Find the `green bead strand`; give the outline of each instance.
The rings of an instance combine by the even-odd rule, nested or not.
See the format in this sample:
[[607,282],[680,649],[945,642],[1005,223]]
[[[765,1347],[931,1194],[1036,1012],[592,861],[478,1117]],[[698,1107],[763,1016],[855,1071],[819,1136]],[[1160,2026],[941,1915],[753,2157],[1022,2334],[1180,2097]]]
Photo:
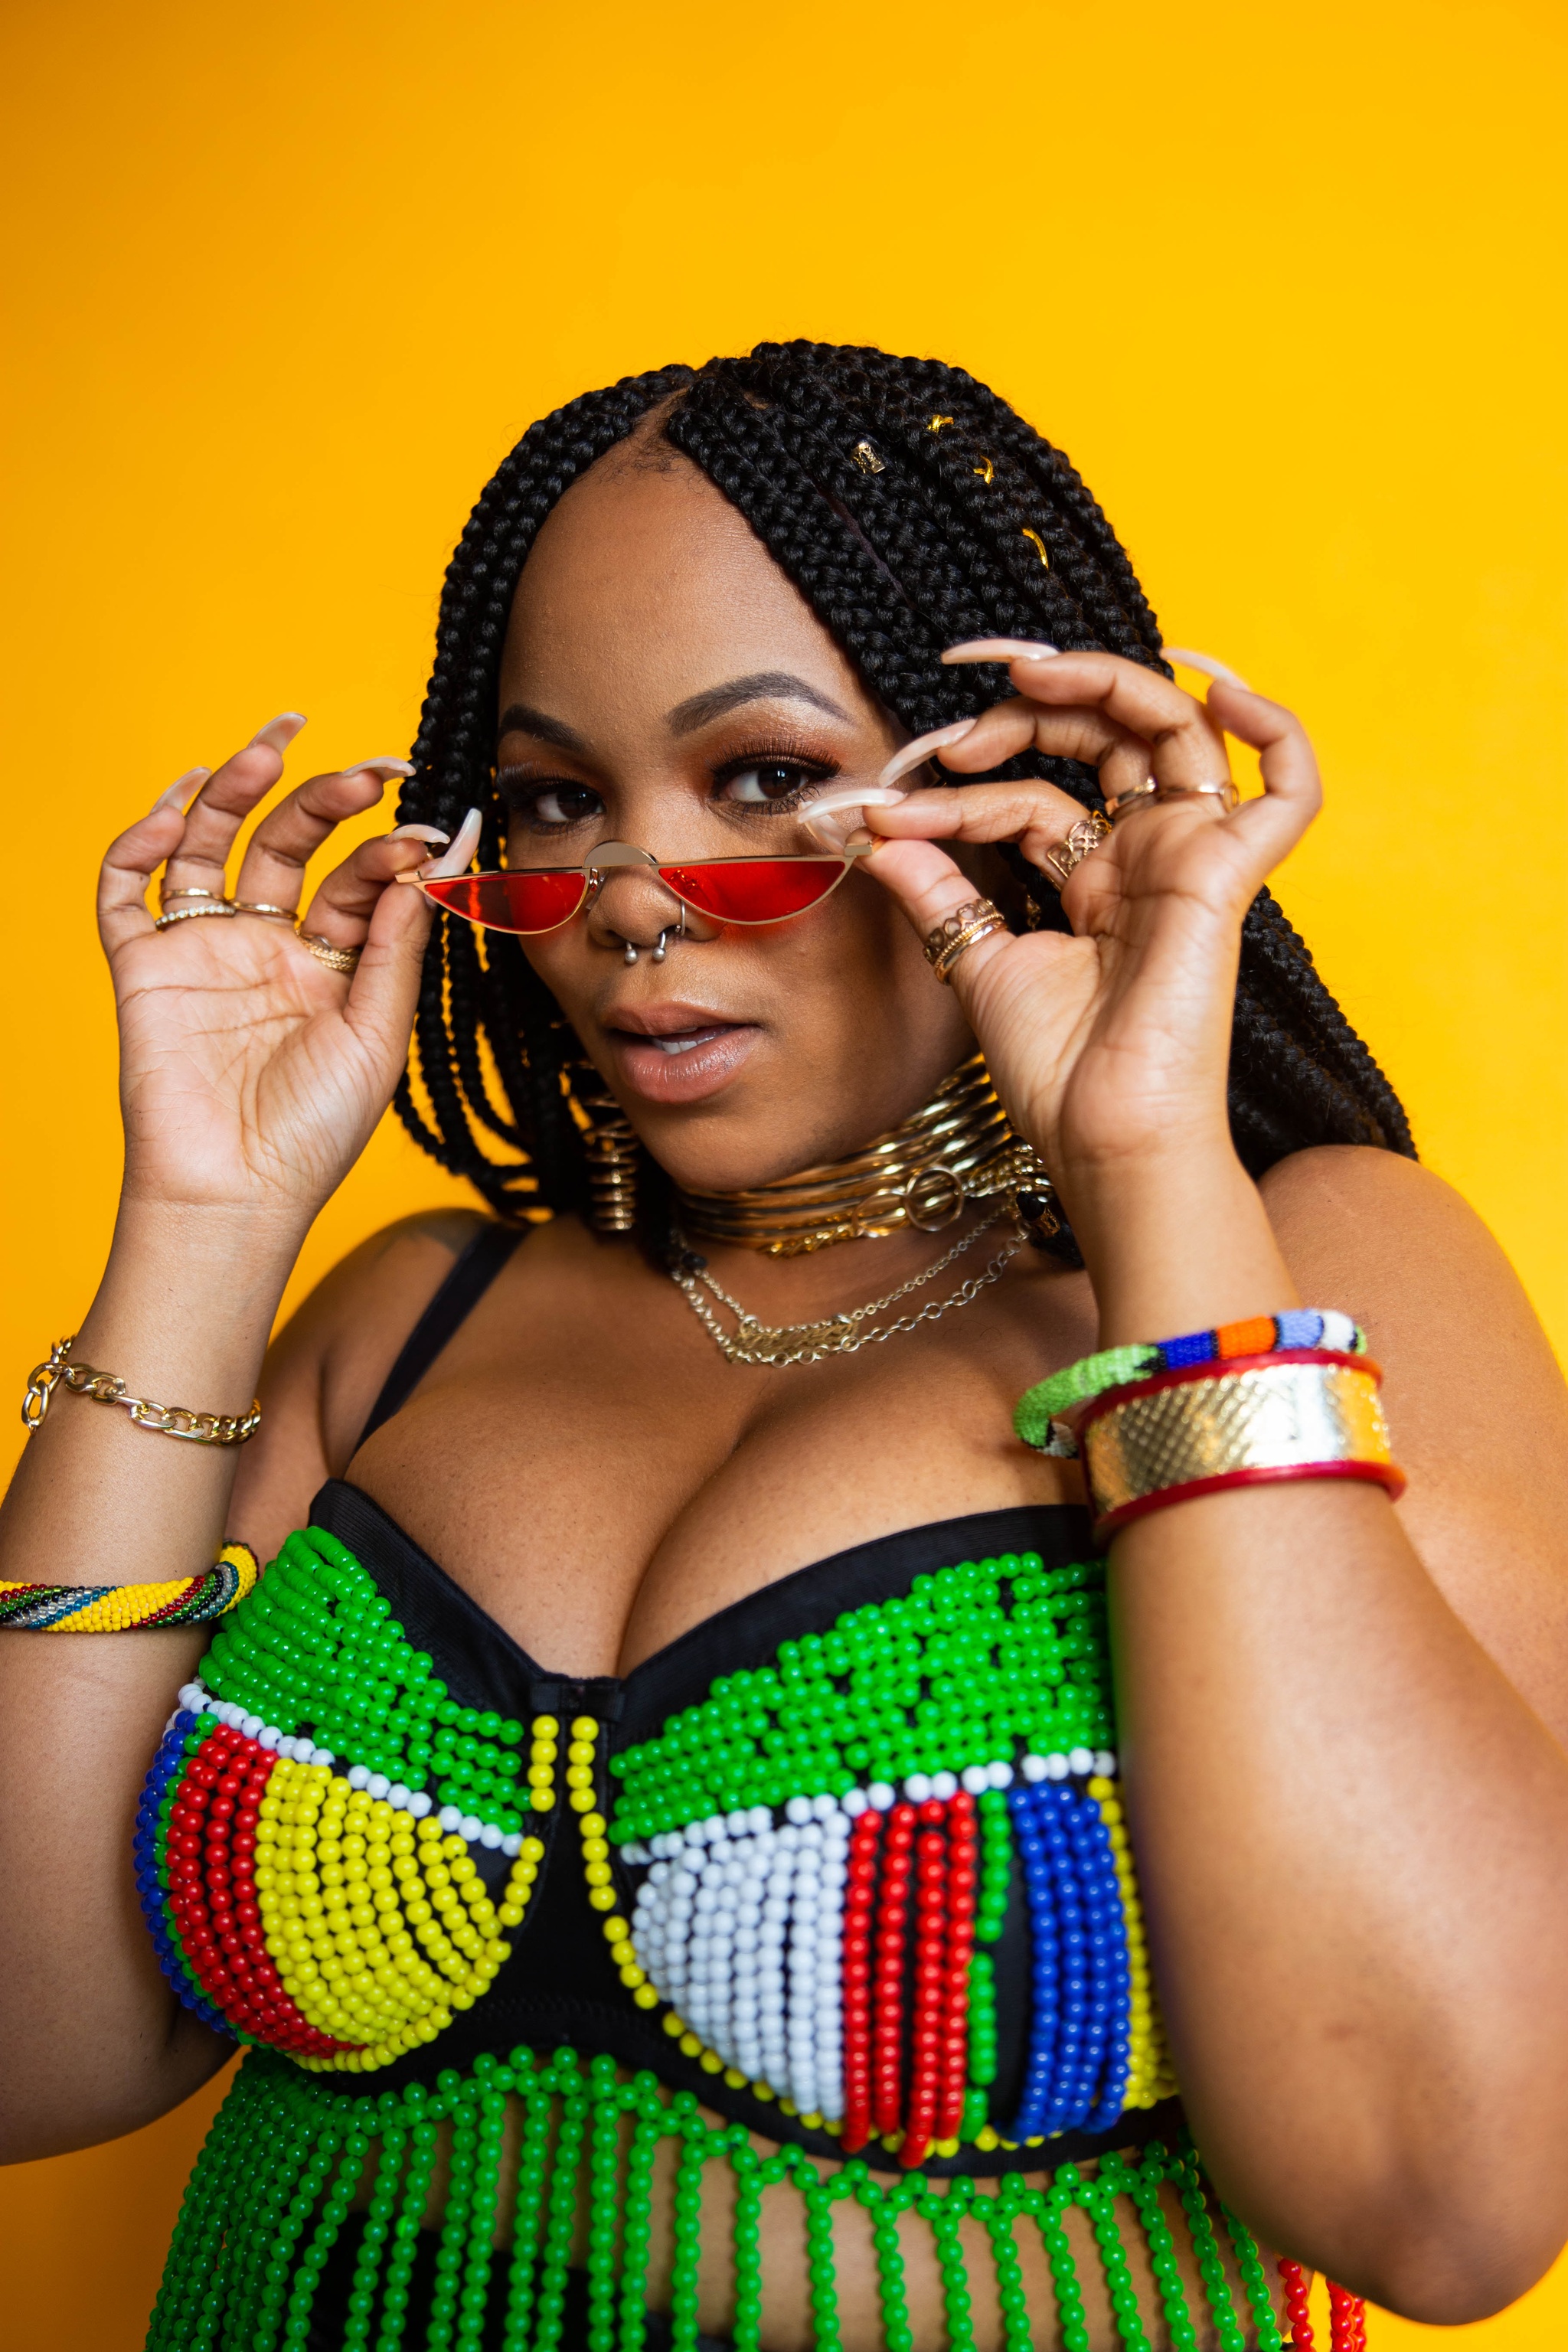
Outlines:
[[1184,2152],[1178,2177],[1180,2200],[1186,2219],[1211,2314],[1215,2322],[1222,2352],[1245,2352],[1244,2336],[1236,2317],[1229,2284],[1224,2270],[1198,2168],[1190,2151]]
[[356,2259],[342,2352],[366,2352],[377,2284],[385,2247],[388,2241],[406,2146],[406,2135],[398,2124],[378,2121],[379,2147],[374,2185]]
[[671,2352],[694,2352],[698,2334],[701,2193],[707,2134],[693,2112],[684,2127],[674,2195],[671,2305]]
[[401,2206],[393,2231],[393,2248],[382,2305],[382,2318],[374,2352],[401,2352],[409,2302],[409,2285],[416,2251],[419,2225],[427,2200],[438,2147],[437,2125],[429,2116],[421,2116],[413,2125],[407,2173],[405,2179]]
[[[763,2309],[761,2245],[762,2197],[759,2181],[760,2161],[742,2133],[731,2151],[731,2161],[736,2181],[732,2227],[734,2299],[731,2336],[734,2352],[758,2352]],[[622,2352],[637,2352],[637,2348],[623,2345]]]
[[337,2174],[308,2244],[299,2261],[291,2282],[281,2340],[285,2352],[305,2352],[310,2327],[310,2313],[322,2268],[345,2220],[366,2163],[369,2143],[361,2131],[351,2129],[344,2140]]
[[1174,2242],[1159,2199],[1159,2189],[1176,2170],[1162,2145],[1153,2141],[1145,2151],[1138,2170],[1130,2177],[1129,2190],[1140,2216],[1173,2352],[1196,2352],[1196,2334],[1174,2251]]
[[658,2144],[663,2134],[664,2113],[654,2077],[641,2072],[633,2082],[636,2120],[627,2158],[626,2200],[623,2230],[623,2268],[618,2352],[642,2352],[646,2330],[647,2272],[651,2244],[652,2179]]
[[577,2179],[588,2104],[584,2087],[571,2052],[559,2052],[552,2073],[563,2089],[554,2158],[554,2168],[548,2193],[547,2220],[536,2306],[537,2315],[531,2352],[554,2352],[560,2339],[564,2307],[566,2277],[575,2229]]
[[1256,2241],[1240,2219],[1221,2202],[1220,2206],[1249,2306],[1258,2352],[1286,2352],[1279,2331],[1278,2317]]
[[925,2209],[933,2234],[942,2285],[948,2352],[973,2352],[972,2302],[959,2226],[969,2201],[967,2181],[961,2177],[950,2179],[945,2195],[931,2196]]
[[479,2080],[476,2118],[475,2154],[465,2268],[461,2286],[458,2324],[453,2339],[455,2352],[481,2352],[499,2209],[506,2110],[506,2094],[493,2080],[498,2071],[492,2059],[481,2059],[477,2065]]
[[523,2109],[513,2231],[513,2252],[509,2274],[506,2318],[502,2337],[503,2352],[525,2352],[529,2341],[542,2217],[548,2169],[552,2118],[551,2096],[539,2086],[527,2052],[517,2052],[513,2060],[525,2062],[519,2069],[519,2095]]
[[589,2352],[615,2352],[621,2123],[622,2108],[613,2060],[602,2055],[595,2057],[590,2069],[590,2100],[586,2340]]

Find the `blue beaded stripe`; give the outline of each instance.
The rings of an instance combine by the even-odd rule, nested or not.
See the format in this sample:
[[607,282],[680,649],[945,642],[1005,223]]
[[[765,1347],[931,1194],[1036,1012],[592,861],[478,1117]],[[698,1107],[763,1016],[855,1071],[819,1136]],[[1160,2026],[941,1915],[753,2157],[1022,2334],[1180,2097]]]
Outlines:
[[234,2029],[202,1992],[169,1927],[157,1856],[157,1835],[165,1798],[185,1759],[187,1735],[199,1731],[203,1720],[184,1708],[176,1712],[164,1734],[144,1783],[138,1811],[133,1853],[138,1896],[162,1969],[182,2002],[210,2026],[232,2039]]
[[1007,1796],[1023,1870],[1032,1945],[1030,2039],[1019,2112],[1005,2137],[1016,2145],[1073,2128],[1109,2129],[1121,2113],[1131,2063],[1131,1985],[1121,1892],[1110,1835],[1094,1801],[1061,1782],[1015,1785]]

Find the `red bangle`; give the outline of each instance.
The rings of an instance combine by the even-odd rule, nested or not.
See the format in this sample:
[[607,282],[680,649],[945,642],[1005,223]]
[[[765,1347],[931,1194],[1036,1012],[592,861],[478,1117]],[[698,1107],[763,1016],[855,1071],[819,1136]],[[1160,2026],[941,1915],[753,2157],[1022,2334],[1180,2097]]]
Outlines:
[[1365,1356],[1297,1349],[1161,1372],[1094,1399],[1079,1426],[1079,1443],[1095,1511],[1097,1540],[1152,1509],[1230,1487],[1305,1478],[1350,1478],[1379,1483],[1395,1498],[1406,1483],[1391,1458],[1388,1432],[1378,1394],[1382,1370]]

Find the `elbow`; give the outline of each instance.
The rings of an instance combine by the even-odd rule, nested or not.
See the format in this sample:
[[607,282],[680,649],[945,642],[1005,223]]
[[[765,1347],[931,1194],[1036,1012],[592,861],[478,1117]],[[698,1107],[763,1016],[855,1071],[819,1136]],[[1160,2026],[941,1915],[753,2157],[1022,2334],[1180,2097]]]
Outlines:
[[1568,2236],[1568,2201],[1556,2189],[1552,2164],[1531,2168],[1488,2166],[1483,2157],[1457,2160],[1444,2183],[1407,2182],[1395,2193],[1368,2200],[1332,2257],[1326,2254],[1321,2264],[1338,2281],[1399,2318],[1430,2326],[1458,2326],[1487,2320],[1514,2303],[1545,2275]]

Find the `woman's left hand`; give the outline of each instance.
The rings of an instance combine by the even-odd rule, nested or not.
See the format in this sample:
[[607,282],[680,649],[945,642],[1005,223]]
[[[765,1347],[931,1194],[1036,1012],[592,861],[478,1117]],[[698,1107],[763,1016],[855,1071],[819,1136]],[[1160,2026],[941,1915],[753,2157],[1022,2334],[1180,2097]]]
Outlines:
[[[1316,764],[1305,732],[1290,712],[1235,683],[1215,683],[1205,706],[1157,672],[1106,653],[1079,652],[1009,660],[1016,697],[991,708],[958,743],[932,743],[948,769],[981,772],[1030,749],[1096,765],[1108,800],[1148,780],[1192,796],[1152,799],[1123,813],[1110,835],[1075,867],[1060,895],[1073,933],[996,931],[968,948],[952,969],[952,982],[1013,1119],[1070,1198],[1077,1179],[1228,1146],[1226,1083],[1241,921],[1258,887],[1309,826],[1321,801]],[[1041,862],[1086,815],[1080,803],[1046,782],[1024,781],[915,791],[903,803],[867,809],[865,824],[885,842],[867,865],[900,902],[922,941],[976,890],[939,843],[1015,843],[1054,890]],[[1226,780],[1224,729],[1259,751],[1266,792],[1226,813],[1223,798],[1191,788]],[[1006,659],[1008,646],[991,643],[954,648],[946,658]]]

